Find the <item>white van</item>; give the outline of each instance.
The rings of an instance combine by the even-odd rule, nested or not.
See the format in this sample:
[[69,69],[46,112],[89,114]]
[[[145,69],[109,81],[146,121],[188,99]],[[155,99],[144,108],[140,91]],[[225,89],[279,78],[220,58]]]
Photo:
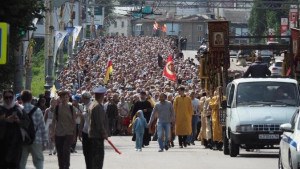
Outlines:
[[293,79],[283,78],[243,78],[237,79],[228,84],[226,93],[227,97],[226,121],[226,125],[223,129],[224,154],[228,154],[232,157],[236,157],[239,153],[239,148],[252,149],[261,149],[274,148],[274,145],[278,145],[280,141],[280,136],[283,132],[279,129],[281,124],[289,122],[299,105],[299,90],[297,81]]

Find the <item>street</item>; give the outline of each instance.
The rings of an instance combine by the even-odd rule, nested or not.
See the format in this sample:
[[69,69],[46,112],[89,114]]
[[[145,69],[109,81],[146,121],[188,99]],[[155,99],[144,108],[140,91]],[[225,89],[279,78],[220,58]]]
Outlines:
[[[200,168],[205,169],[272,169],[277,168],[278,150],[260,150],[260,152],[247,152],[241,149],[241,155],[235,158],[223,155],[223,152],[219,151],[212,151],[201,146],[199,141],[195,142],[195,146],[192,145],[182,149],[178,147],[177,137],[175,141],[175,147],[163,152],[158,152],[158,144],[156,141],[152,141],[148,147],[144,148],[141,153],[134,150],[135,142],[131,141],[131,136],[114,136],[109,138],[122,153],[121,155],[117,154],[105,141],[105,152],[104,169],[158,169],[162,168],[167,169],[181,169],[185,168],[192,169],[196,169]],[[77,149],[78,153],[74,154],[71,154],[71,165],[70,169],[85,169],[85,164],[80,141],[78,141]],[[46,169],[53,169],[58,168],[57,157],[48,155],[48,151],[44,151],[44,156],[45,160],[44,167]],[[28,161],[27,169],[34,169],[31,158],[29,156]]]

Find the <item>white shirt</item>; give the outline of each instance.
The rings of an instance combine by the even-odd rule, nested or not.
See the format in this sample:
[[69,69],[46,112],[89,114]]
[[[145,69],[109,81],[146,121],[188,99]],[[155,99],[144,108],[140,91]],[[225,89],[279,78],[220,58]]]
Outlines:
[[197,114],[198,113],[199,99],[195,98],[192,100],[192,103],[194,114]]
[[91,105],[92,101],[90,101],[87,105],[83,105],[84,108],[83,109],[84,125],[84,126],[82,130],[83,132],[87,134],[88,133],[89,123],[89,114],[88,109],[89,111],[89,106]]

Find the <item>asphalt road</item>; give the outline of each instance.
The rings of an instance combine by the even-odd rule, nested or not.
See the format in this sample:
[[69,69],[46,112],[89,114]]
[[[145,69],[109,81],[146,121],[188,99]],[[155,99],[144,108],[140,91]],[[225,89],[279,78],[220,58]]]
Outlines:
[[[117,154],[105,141],[105,157],[103,169],[273,169],[277,168],[278,156],[278,150],[260,150],[252,152],[247,152],[241,149],[241,154],[237,157],[233,158],[229,156],[225,156],[222,151],[212,151],[201,146],[199,141],[197,141],[195,146],[189,146],[183,149],[179,148],[177,140],[175,142],[175,147],[163,152],[158,152],[158,142],[151,142],[149,147],[144,148],[142,152],[136,152],[134,149],[136,143],[131,141],[131,137],[127,136],[115,136],[110,138],[110,139],[122,153],[121,155]],[[71,164],[70,169],[85,169],[85,163],[80,140],[79,142],[78,140],[77,153],[71,155]],[[57,156],[48,156],[48,151],[44,151],[44,156],[45,160],[44,169],[58,169]],[[197,51],[183,51],[185,58],[189,57],[193,58]],[[28,162],[27,169],[34,169],[31,157],[29,157]],[[235,59],[231,61],[235,64]]]
[[[179,148],[177,139],[175,143],[175,147],[163,152],[158,152],[158,143],[152,141],[149,146],[143,149],[141,153],[134,150],[135,142],[131,142],[131,137],[127,136],[115,136],[110,138],[110,139],[122,153],[121,155],[117,154],[108,144],[106,141],[105,146],[105,152],[104,169],[200,169],[273,169],[277,168],[278,150],[260,150],[260,152],[246,152],[241,149],[241,155],[234,158],[223,155],[223,151],[212,151],[201,146],[199,141],[197,141],[195,146],[189,146],[186,148]],[[71,169],[85,169],[85,165],[84,158],[81,147],[81,143],[79,140],[77,148],[78,153],[74,154],[71,154]],[[44,167],[46,169],[54,169],[58,168],[57,157],[48,155],[48,151],[44,151],[44,156],[45,160]],[[33,169],[32,159],[29,156],[27,168],[29,169]]]

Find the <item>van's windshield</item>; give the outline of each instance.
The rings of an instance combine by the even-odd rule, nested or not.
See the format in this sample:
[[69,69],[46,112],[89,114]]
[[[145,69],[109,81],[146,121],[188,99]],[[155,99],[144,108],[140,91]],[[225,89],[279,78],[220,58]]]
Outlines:
[[278,105],[289,106],[298,106],[298,94],[296,85],[292,83],[276,82],[253,82],[249,83],[242,83],[238,85],[237,92],[237,106],[245,105],[260,104]]

